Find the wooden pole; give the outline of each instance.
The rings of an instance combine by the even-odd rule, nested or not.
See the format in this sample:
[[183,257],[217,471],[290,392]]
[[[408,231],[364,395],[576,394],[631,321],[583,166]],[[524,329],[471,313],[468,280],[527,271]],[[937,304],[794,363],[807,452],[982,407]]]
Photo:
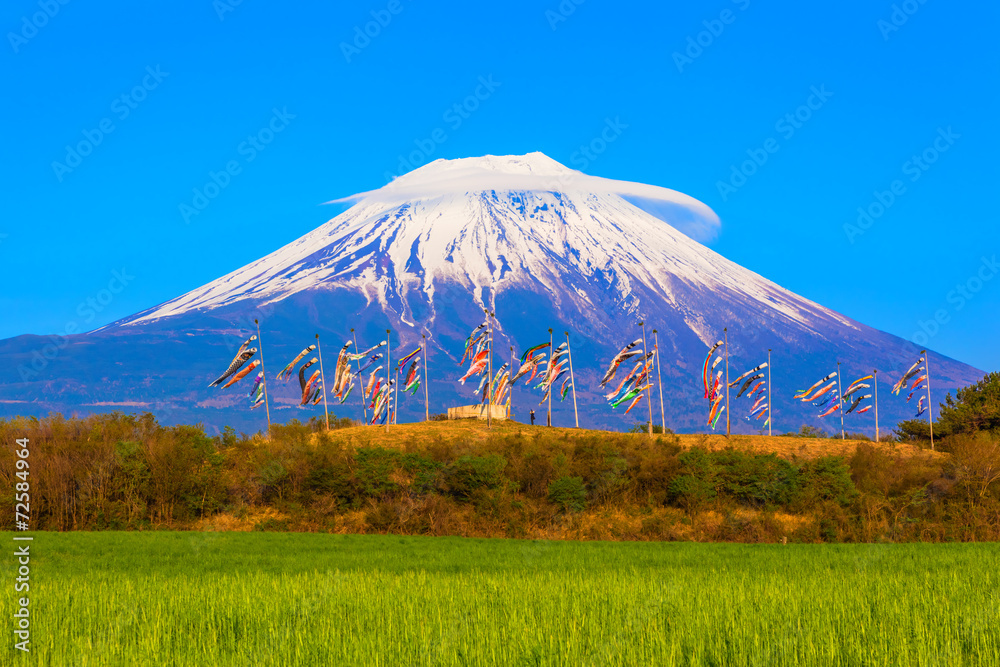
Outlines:
[[569,364],[571,387],[573,395],[575,427],[579,429],[579,423],[577,401],[574,375],[570,340],[568,331],[563,332],[565,333],[567,344],[567,353]]
[[768,352],[768,386],[767,390],[768,414],[768,428],[769,436],[772,436],[773,416],[773,396],[774,398],[773,388],[771,380],[771,350],[769,347]]
[[[392,394],[392,405],[393,409],[389,418],[394,424],[398,423],[397,413],[398,411],[398,388],[401,368],[392,372],[393,379]],[[404,348],[401,353],[402,354],[406,353]]]
[[427,343],[427,337],[425,333],[422,336],[423,341],[424,373],[425,399],[425,421],[430,421],[429,414],[429,395],[427,375],[428,370],[427,367],[428,362]]
[[929,361],[929,354],[926,350],[922,351],[924,359],[926,379],[928,406],[928,419],[930,431],[931,450],[935,451],[933,428],[932,409],[930,384]]
[[726,401],[727,423],[726,421],[727,434],[727,438],[731,437],[731,423],[730,419],[731,413],[729,402],[730,393],[729,390],[729,361],[728,338],[728,328],[724,328],[725,340],[725,381]]
[[877,368],[873,370],[874,400],[875,421],[876,435],[876,442],[880,442],[879,423],[878,405]]
[[491,427],[492,387],[493,376],[492,361],[492,346],[493,342],[492,333],[492,314],[488,309],[484,309],[487,319],[487,334],[488,338],[487,343],[488,348],[487,365],[486,397],[487,407],[487,424],[489,430]]
[[326,420],[326,427],[328,431],[330,427],[329,422],[329,414],[327,400],[327,386],[325,380],[325,373],[319,336],[317,332],[315,336],[317,344],[317,348],[319,359],[321,366],[320,370],[321,374],[322,390]]
[[[512,421],[513,419],[512,401],[513,391],[512,385],[509,385],[510,399],[511,406],[508,410],[507,419]],[[514,355],[514,349],[512,345],[510,347],[510,366],[509,377],[513,377],[514,373],[513,369]]]
[[658,333],[656,329],[654,329],[654,346],[657,372],[661,412],[662,429],[664,434],[666,434],[665,415],[663,395],[661,370],[660,369],[658,342]]
[[841,364],[838,360],[837,364],[838,370],[837,376],[838,384],[838,401],[842,430],[842,440],[846,439],[844,428],[843,395],[842,392],[842,380],[840,368]]
[[[358,359],[357,363],[358,369],[358,378],[362,403],[364,419],[366,424],[368,423],[367,414],[367,400],[365,396],[365,386],[361,372],[361,359]],[[356,351],[358,350],[355,328],[350,328]]]
[[269,402],[267,392],[267,386],[266,373],[264,368],[263,347],[258,318],[254,320],[257,330],[258,343],[260,347],[261,371],[264,375],[263,384],[264,382],[264,389],[265,405],[268,427],[268,437],[270,437],[271,423],[269,411]]
[[553,329],[549,327],[548,331],[550,335],[550,344],[549,351],[550,357],[548,365],[548,374],[550,381],[548,388],[548,401],[547,424],[550,428],[552,425],[552,401],[551,392],[552,388],[551,383],[552,377],[552,373],[554,369],[552,358],[554,354],[553,337]]
[[[648,433],[651,438],[653,434],[652,412],[650,391],[646,392],[648,412],[649,419],[648,426]],[[643,346],[643,351],[648,353],[648,349],[645,335],[644,322],[640,321],[639,324],[642,334]]]
[[391,371],[391,338],[390,340],[391,329],[386,329],[386,343],[387,349],[386,356],[387,360],[386,365],[386,379],[387,399],[385,409],[387,410],[386,419],[386,431],[388,434],[391,421],[391,412],[392,408],[391,401],[392,392],[389,384]]

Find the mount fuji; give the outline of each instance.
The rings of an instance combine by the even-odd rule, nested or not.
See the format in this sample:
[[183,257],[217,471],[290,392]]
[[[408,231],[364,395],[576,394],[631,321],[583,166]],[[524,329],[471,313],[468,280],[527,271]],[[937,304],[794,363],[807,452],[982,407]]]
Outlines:
[[[230,424],[249,431],[263,427],[263,410],[249,412],[245,390],[207,388],[259,319],[274,421],[322,415],[322,406],[299,408],[298,389],[272,380],[279,369],[320,333],[328,365],[354,329],[362,349],[384,339],[389,328],[394,358],[428,338],[431,413],[474,402],[469,389],[458,384],[463,341],[489,308],[496,313],[498,364],[555,334],[557,344],[570,335],[582,426],[619,429],[636,421],[609,410],[597,385],[611,355],[642,334],[637,323],[645,321],[647,338],[658,332],[667,427],[685,431],[704,429],[707,409],[701,384],[701,365],[708,350],[728,327],[732,375],[762,363],[772,349],[773,427],[781,433],[808,424],[839,428],[816,418],[816,409],[791,400],[792,393],[841,366],[845,382],[879,368],[880,411],[884,428],[913,415],[914,406],[888,393],[892,384],[920,352],[910,343],[859,323],[797,295],[715,253],[698,242],[716,235],[720,222],[710,208],[690,197],[665,188],[587,176],[536,152],[522,156],[490,156],[431,162],[381,188],[341,200],[355,205],[322,226],[266,256],[189,293],[89,333],[63,337],[20,336],[0,342],[0,414],[79,413],[108,410],[151,411],[167,423],[200,421],[213,428]],[[968,365],[931,353],[935,406],[948,390],[977,381],[983,374]],[[541,392],[518,385],[512,394],[515,417],[520,419],[541,400]],[[732,400],[733,431],[756,432],[760,424],[747,422],[745,399]],[[400,421],[424,417],[422,396],[401,399]],[[573,425],[573,403],[555,401],[553,424]],[[362,417],[357,391],[344,405],[330,404],[337,416]],[[846,416],[850,431],[874,431],[872,413]],[[654,422],[660,422],[658,394],[654,396]]]

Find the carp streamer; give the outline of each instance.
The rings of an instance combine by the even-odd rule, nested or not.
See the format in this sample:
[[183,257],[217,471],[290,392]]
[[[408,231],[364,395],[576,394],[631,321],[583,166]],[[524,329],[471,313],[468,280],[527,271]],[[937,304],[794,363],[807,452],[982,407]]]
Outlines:
[[[629,403],[623,414],[628,414],[643,398],[647,398],[650,394],[644,393],[652,387],[650,380],[650,371],[654,364],[655,351],[645,352],[637,347],[642,341],[638,339],[622,348],[613,358],[600,385],[602,389],[606,387],[624,361],[642,355],[617,385],[614,390],[604,396],[612,410],[625,403]],[[562,393],[563,399],[572,385],[568,378],[563,385]],[[562,369],[560,376],[565,373],[567,369]]]
[[643,341],[640,338],[627,345],[617,354],[613,358],[599,386],[603,389],[607,383],[613,378],[620,363],[626,358],[638,354],[642,354],[642,350],[636,350],[633,354],[633,349]]
[[257,337],[253,336],[242,345],[226,371],[208,386],[211,387],[217,386],[235,373],[248,361],[256,354],[258,348],[249,348],[245,347],[253,340]]
[[277,381],[283,380],[287,381],[293,375],[295,365],[297,364],[310,353],[316,350],[316,345],[312,344],[303,350],[276,376]]
[[892,392],[894,395],[898,395],[909,379],[924,369],[919,365],[926,361],[921,355],[893,387]]
[[[704,396],[707,400],[710,396],[709,377],[709,367],[712,357],[716,350],[724,344],[723,341],[718,341],[709,351],[704,363],[702,376],[703,380],[705,396]],[[712,367],[714,369],[721,359],[721,357],[716,360]]]

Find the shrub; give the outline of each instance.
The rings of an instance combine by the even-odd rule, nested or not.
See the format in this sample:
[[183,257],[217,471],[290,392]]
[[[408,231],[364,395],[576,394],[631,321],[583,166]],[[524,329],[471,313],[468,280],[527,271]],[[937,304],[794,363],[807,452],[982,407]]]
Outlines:
[[877,494],[886,494],[890,486],[893,463],[893,458],[880,449],[872,445],[859,444],[849,463],[852,479],[856,487],[863,492]]
[[348,418],[339,418],[332,414],[329,415],[329,429],[327,429],[327,423],[326,416],[315,416],[311,417],[307,425],[308,429],[314,433],[322,433],[330,430],[334,430],[351,427],[355,425],[354,421]]
[[895,435],[900,442],[909,442],[930,441],[930,426],[926,419],[912,419],[900,422],[894,429]]
[[374,508],[365,515],[365,521],[367,526],[376,531],[381,533],[388,532],[399,525],[400,521],[400,514],[398,509],[394,504],[387,502],[379,502]]
[[835,456],[828,456],[805,462],[800,469],[802,498],[809,504],[824,500],[831,500],[842,506],[848,505],[858,493],[851,478],[850,469],[847,463],[843,458]]
[[981,433],[974,435],[962,435],[954,436],[946,443],[953,455],[948,467],[952,477],[956,480],[957,484],[965,493],[966,499],[972,504],[981,502],[989,496],[991,492],[1000,490],[1000,437],[994,437],[987,433]]
[[950,393],[945,397],[945,403],[940,405],[939,422],[935,424],[935,433],[942,435],[953,433],[958,434],[971,434],[981,431],[1000,433],[1000,371],[988,374],[974,385],[958,389],[954,399]]
[[498,454],[489,454],[480,456],[468,455],[462,456],[443,470],[443,482],[446,490],[453,495],[468,498],[478,489],[495,489],[504,485],[503,472],[507,464],[506,460]]
[[731,450],[714,454],[719,468],[719,479],[723,490],[743,504],[759,507],[774,505],[787,505],[792,501],[798,489],[798,469],[786,460],[780,459],[774,454],[764,455],[754,455]]
[[362,447],[355,452],[355,479],[359,493],[366,497],[373,498],[384,496],[394,492],[398,489],[398,485],[390,477],[396,469],[399,452],[381,447]]
[[550,482],[557,476],[553,464],[551,456],[546,453],[530,452],[519,460],[513,459],[511,477],[517,484],[519,489],[527,496],[540,499],[546,497]]
[[676,451],[662,452],[658,449],[650,448],[638,452],[635,456],[631,468],[631,475],[636,495],[639,500],[645,502],[650,501],[654,504],[659,505],[666,503],[670,496],[669,487],[671,481],[678,473],[680,466]]
[[330,494],[345,499],[350,499],[353,495],[350,470],[345,465],[332,462],[324,462],[312,468],[307,477],[305,486],[308,490],[324,494]]
[[830,437],[824,430],[808,425],[803,425],[798,433],[790,432],[785,434],[786,437],[817,438],[825,439]]
[[401,460],[402,469],[413,476],[410,485],[410,492],[418,494],[426,494],[434,491],[437,485],[438,474],[442,465],[433,459],[418,453],[409,452],[402,455]]
[[[626,432],[634,434],[638,434],[649,433],[649,422],[637,422]],[[652,430],[653,434],[674,434],[674,431],[668,427],[665,432],[662,425],[653,424]]]
[[575,477],[563,476],[553,481],[548,487],[548,500],[559,507],[564,512],[573,512],[582,510],[586,507],[587,495],[586,485],[581,477]]
[[287,532],[289,529],[289,524],[287,520],[281,520],[271,517],[254,524],[252,531],[271,532]]
[[607,502],[619,496],[629,482],[626,472],[628,467],[626,459],[616,454],[606,456],[601,466],[592,479],[590,484],[592,497],[599,502]]
[[267,491],[277,491],[279,498],[282,497],[282,483],[288,476],[288,472],[284,465],[277,458],[270,458],[261,467],[258,472],[261,485],[265,490],[265,496]]
[[697,446],[686,451],[678,456],[679,468],[679,474],[671,482],[668,488],[670,495],[675,502],[693,516],[703,505],[716,496],[717,475],[718,471],[712,455],[707,449]]

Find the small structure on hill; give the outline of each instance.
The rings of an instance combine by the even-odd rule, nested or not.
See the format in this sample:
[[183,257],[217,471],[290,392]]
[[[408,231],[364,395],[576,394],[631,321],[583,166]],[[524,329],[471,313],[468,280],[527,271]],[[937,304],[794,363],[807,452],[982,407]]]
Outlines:
[[[473,405],[453,407],[449,407],[447,412],[449,420],[473,418],[483,420],[487,420],[487,405],[478,405]],[[508,410],[506,405],[500,405],[494,404],[490,406],[490,418],[497,420],[504,420],[508,419]]]

